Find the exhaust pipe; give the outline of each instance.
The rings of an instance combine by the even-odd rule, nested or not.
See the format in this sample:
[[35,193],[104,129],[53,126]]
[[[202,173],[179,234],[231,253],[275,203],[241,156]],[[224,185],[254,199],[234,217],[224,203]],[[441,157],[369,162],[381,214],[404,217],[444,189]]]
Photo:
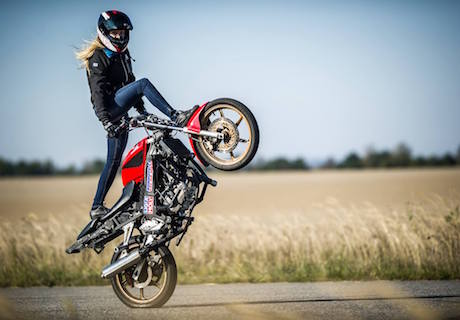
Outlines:
[[102,271],[101,276],[103,278],[108,278],[113,276],[131,266],[135,264],[141,260],[141,256],[138,249],[136,249],[130,253],[126,256],[109,265],[105,266]]

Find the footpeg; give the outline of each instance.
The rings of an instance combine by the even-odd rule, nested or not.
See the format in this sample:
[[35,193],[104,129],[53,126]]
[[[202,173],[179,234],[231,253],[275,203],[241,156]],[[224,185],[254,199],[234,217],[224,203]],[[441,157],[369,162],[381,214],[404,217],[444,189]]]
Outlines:
[[74,244],[70,246],[70,247],[65,250],[67,254],[73,254],[78,253],[80,252],[82,248],[82,244],[78,243],[74,243]]

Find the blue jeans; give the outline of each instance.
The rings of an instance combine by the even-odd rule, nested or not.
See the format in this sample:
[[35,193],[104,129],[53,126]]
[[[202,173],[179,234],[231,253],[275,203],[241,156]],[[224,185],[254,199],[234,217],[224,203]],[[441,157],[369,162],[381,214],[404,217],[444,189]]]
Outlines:
[[174,110],[163,97],[148,79],[144,78],[128,84],[117,91],[114,98],[115,106],[112,107],[111,117],[115,120],[120,119],[136,102],[144,96],[148,99],[150,103],[156,107],[164,114],[170,118],[173,114]]
[[[114,100],[115,104],[111,109],[111,115],[114,122],[121,118],[136,102],[144,96],[166,116],[171,117],[175,110],[170,106],[148,79],[144,78],[133,82],[119,89],[115,94]],[[129,133],[125,132],[116,137],[107,137],[107,159],[99,180],[98,186],[92,207],[94,209],[103,204],[105,197],[113,182],[121,162],[122,155],[125,149]]]
[[127,141],[128,137],[128,133],[124,132],[117,137],[107,137],[107,160],[100,177],[96,194],[93,201],[92,210],[103,204],[105,197],[113,182],[120,164],[123,153],[126,146]]

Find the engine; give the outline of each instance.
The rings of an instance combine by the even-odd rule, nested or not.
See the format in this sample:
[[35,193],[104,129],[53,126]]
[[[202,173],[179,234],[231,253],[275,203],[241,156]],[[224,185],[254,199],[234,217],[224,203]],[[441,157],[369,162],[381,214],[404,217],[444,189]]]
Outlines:
[[[153,169],[155,178],[150,179],[146,179],[148,185],[151,180],[155,181],[154,191],[155,205],[159,214],[174,215],[182,216],[187,215],[195,202],[197,198],[199,190],[199,181],[195,175],[194,171],[187,165],[192,155],[179,139],[166,138],[154,146]],[[145,188],[142,184],[141,189],[141,193],[146,192]],[[139,199],[143,199],[143,193]],[[146,175],[150,174],[146,172]]]
[[193,171],[188,168],[188,161],[192,156],[189,150],[185,147],[181,141],[177,139],[167,138],[160,142],[162,154],[162,159],[159,163],[159,184],[157,188],[157,198],[160,202],[159,206],[167,207],[170,214],[186,215],[195,201],[198,195],[198,183]]
[[191,206],[196,199],[198,192],[198,188],[192,185],[191,181],[178,181],[174,179],[166,173],[164,178],[169,180],[167,184],[163,186],[163,189],[157,189],[156,194],[158,195],[159,205],[163,207],[167,207],[169,212],[172,214],[186,215]]

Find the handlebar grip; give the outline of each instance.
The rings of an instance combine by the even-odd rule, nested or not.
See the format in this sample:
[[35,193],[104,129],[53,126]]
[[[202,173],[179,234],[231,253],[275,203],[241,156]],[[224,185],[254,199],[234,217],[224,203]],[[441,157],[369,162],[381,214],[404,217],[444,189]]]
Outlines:
[[132,118],[130,121],[130,125],[134,127],[137,127],[139,124],[138,119]]

